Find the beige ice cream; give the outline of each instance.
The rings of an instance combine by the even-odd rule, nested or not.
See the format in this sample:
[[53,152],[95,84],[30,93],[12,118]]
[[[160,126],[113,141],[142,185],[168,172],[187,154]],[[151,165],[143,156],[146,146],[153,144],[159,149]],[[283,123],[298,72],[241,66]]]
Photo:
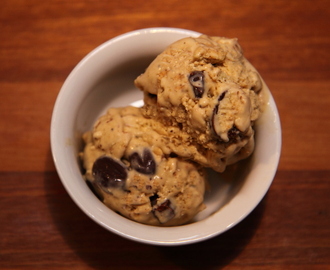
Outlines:
[[162,123],[168,130],[173,129],[169,134],[173,152],[182,157],[196,161],[206,167],[210,167],[219,172],[223,172],[226,166],[249,156],[254,151],[254,135],[253,124],[260,114],[261,102],[259,95],[262,90],[262,83],[258,74],[251,66],[244,57],[241,48],[236,39],[230,39],[203,35],[197,38],[185,38],[176,42],[171,45],[153,61],[143,74],[138,77],[135,81],[136,86],[144,92],[144,102],[143,113],[145,117],[150,118]]
[[258,74],[243,56],[242,51],[236,39],[213,37],[203,35],[197,38],[185,38],[172,44],[152,62],[145,72],[135,80],[135,85],[144,92],[144,106],[140,108],[129,107],[109,109],[106,115],[100,117],[95,124],[93,130],[84,134],[85,148],[81,154],[87,182],[108,207],[133,220],[149,225],[168,226],[180,225],[188,222],[205,207],[203,201],[206,179],[204,167],[209,167],[218,172],[223,172],[228,165],[250,156],[254,149],[254,124],[261,112],[263,84]]
[[164,226],[180,225],[189,221],[204,208],[203,199],[205,188],[205,174],[202,167],[192,162],[186,161],[174,155],[170,148],[166,147],[168,139],[167,132],[162,124],[156,121],[143,117],[141,109],[132,107],[109,109],[106,115],[100,117],[95,124],[93,130],[84,134],[85,146],[84,150],[81,154],[83,165],[86,170],[85,177],[101,199],[108,207],[133,220],[146,224]]

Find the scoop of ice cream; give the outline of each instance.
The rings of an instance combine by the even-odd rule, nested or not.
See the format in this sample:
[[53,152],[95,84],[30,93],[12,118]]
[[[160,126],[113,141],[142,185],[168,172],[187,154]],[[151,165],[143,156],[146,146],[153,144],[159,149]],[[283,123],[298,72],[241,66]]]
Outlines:
[[254,144],[254,134],[253,125],[260,113],[260,104],[259,93],[262,89],[262,82],[257,72],[251,66],[244,57],[241,48],[236,39],[232,39],[202,35],[197,38],[184,38],[172,44],[151,63],[144,73],[139,76],[135,81],[136,86],[144,92],[144,103],[143,112],[145,116],[156,120],[164,124],[164,126],[176,128],[189,137],[189,142],[183,142],[190,146],[194,145],[206,160],[200,162],[197,156],[191,158],[205,166],[211,167],[217,171],[223,171],[227,165],[247,157],[253,152]]
[[166,143],[166,132],[162,130],[162,125],[152,120],[144,118],[140,108],[126,107],[124,108],[110,108],[106,115],[100,117],[96,122],[92,131],[84,134],[85,146],[81,156],[86,172],[85,177],[89,184],[105,204],[110,208],[126,217],[141,223],[153,225],[166,226],[180,225],[189,221],[204,208],[203,199],[205,188],[205,173],[201,166],[174,156],[169,148],[163,147]]

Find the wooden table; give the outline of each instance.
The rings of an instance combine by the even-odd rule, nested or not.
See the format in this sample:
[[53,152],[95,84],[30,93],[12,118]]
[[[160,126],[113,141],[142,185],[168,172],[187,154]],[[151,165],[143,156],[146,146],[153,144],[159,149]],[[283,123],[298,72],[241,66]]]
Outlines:
[[[330,269],[330,52],[330,2],[326,0],[303,0],[195,1],[169,0],[165,1],[129,0],[124,1],[2,0],[0,10],[0,240],[0,269],[250,269]],[[176,27],[189,29],[217,36],[238,37],[247,57],[258,69],[272,91],[280,113],[283,132],[283,144],[281,160],[273,183],[265,198],[246,219],[229,231],[213,239],[196,244],[178,247],[160,247],[141,244],[124,239],[105,230],[88,218],[74,203],[64,189],[57,174],[51,157],[49,133],[51,114],[56,97],[65,79],[76,64],[91,50],[107,40],[128,31],[155,26]]]

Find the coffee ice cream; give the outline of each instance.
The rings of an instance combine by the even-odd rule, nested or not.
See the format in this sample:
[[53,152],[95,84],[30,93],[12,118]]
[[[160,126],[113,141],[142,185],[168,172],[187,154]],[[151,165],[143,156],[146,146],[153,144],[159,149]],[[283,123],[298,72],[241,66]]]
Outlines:
[[262,82],[257,72],[244,57],[241,48],[236,39],[232,39],[202,35],[197,38],[184,38],[172,44],[161,53],[135,81],[136,86],[144,92],[144,102],[143,113],[145,117],[155,119],[168,128],[179,129],[181,133],[180,144],[185,146],[186,152],[177,154],[193,160],[205,166],[210,167],[219,172],[224,171],[225,167],[249,156],[254,150],[254,135],[253,124],[259,116],[261,108],[259,93],[262,89]]
[[162,130],[162,125],[152,120],[144,118],[139,108],[131,107],[112,108],[103,116],[98,119],[93,130],[84,134],[85,147],[81,155],[86,172],[85,176],[90,186],[105,204],[122,215],[138,222],[151,225],[166,226],[180,225],[189,221],[204,208],[203,199],[206,181],[204,169],[199,165],[181,158],[168,151],[163,151],[166,135],[157,132]]
[[263,83],[257,72],[244,57],[241,48],[236,39],[202,35],[197,38],[184,38],[174,43],[164,50],[135,81],[135,85],[144,92],[144,104],[142,108],[129,107],[117,108],[110,108],[107,113],[97,120],[92,130],[84,134],[85,147],[81,153],[86,181],[99,198],[111,209],[132,220],[146,224],[161,226],[171,226],[184,224],[190,221],[205,207],[203,202],[206,183],[205,167],[211,168],[218,172],[223,172],[227,166],[250,156],[254,150],[254,124],[262,110],[262,95]]

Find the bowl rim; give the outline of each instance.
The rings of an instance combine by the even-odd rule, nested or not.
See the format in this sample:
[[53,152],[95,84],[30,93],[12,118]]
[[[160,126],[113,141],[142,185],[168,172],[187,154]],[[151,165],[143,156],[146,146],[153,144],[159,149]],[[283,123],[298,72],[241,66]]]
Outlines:
[[[194,31],[180,28],[166,27],[152,27],[131,31],[110,39],[97,47],[90,52],[75,66],[66,79],[59,92],[54,105],[51,121],[50,135],[52,155],[56,170],[63,185],[70,196],[83,212],[98,224],[110,231],[125,238],[146,244],[166,246],[175,246],[195,243],[206,240],[223,233],[233,227],[240,222],[253,211],[266,194],[273,180],[276,173],[280,158],[282,142],[282,135],[279,114],[274,99],[267,86],[269,98],[268,107],[272,116],[274,116],[274,125],[276,129],[276,133],[274,137],[276,144],[271,168],[267,173],[268,182],[263,187],[261,192],[248,203],[251,205],[247,211],[242,212],[222,228],[210,230],[206,232],[198,232],[189,236],[186,232],[188,227],[192,231],[196,232],[200,228],[206,228],[212,226],[213,219],[209,217],[204,220],[195,223],[173,227],[158,227],[141,224],[127,219],[115,213],[107,213],[107,215],[116,220],[116,224],[109,225],[107,219],[101,218],[101,214],[106,211],[110,212],[108,208],[102,204],[98,204],[97,209],[93,210],[84,200],[86,199],[82,194],[78,194],[73,188],[72,184],[68,182],[67,170],[73,176],[78,172],[72,168],[63,168],[63,161],[60,162],[62,152],[59,149],[59,141],[57,137],[58,130],[61,126],[61,121],[63,121],[63,112],[61,117],[60,111],[63,109],[63,101],[66,97],[68,90],[68,85],[74,81],[83,67],[92,59],[113,44],[124,41],[138,35],[149,35],[155,33],[159,34],[168,33],[180,34],[188,36],[197,36],[202,34]],[[134,234],[139,230],[143,231],[143,235],[136,235],[128,233],[132,229]],[[168,237],[161,236],[163,231],[171,235]],[[88,199],[93,200],[93,198]]]

